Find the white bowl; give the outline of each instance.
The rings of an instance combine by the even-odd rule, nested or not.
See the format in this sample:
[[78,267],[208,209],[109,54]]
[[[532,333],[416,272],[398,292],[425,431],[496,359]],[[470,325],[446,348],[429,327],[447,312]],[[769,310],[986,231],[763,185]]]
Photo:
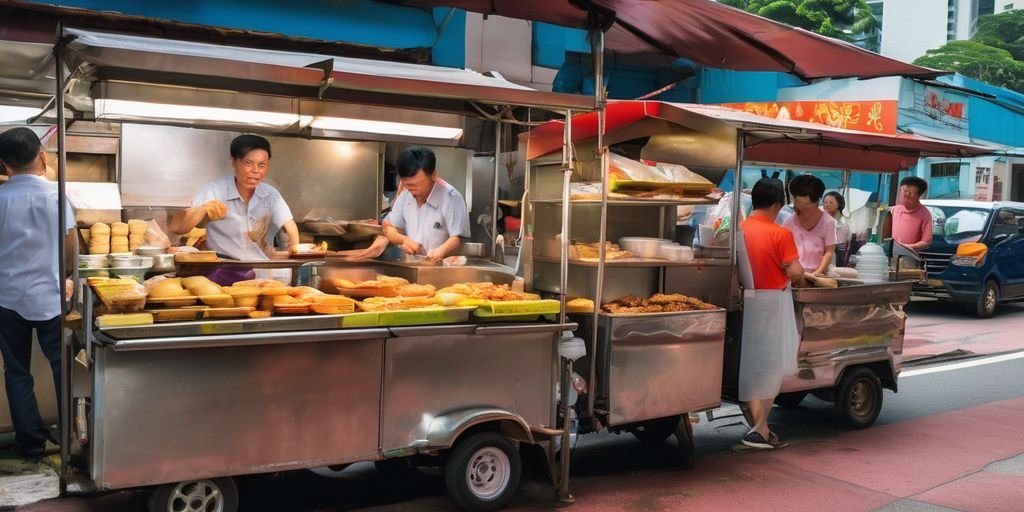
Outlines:
[[658,257],[674,262],[687,263],[693,260],[693,249],[689,247],[672,244],[663,244],[658,247]]
[[672,242],[665,239],[649,237],[624,237],[619,239],[619,244],[622,249],[628,251],[641,258],[658,258],[658,247]]

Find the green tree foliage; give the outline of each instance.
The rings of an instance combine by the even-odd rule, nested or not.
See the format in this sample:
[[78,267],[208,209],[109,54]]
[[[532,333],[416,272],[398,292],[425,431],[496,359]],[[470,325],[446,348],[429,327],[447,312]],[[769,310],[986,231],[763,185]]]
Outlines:
[[1006,50],[1017,60],[1024,61],[1024,10],[1013,10],[994,15],[979,17],[976,33],[971,39],[977,42]]
[[851,41],[867,37],[874,37],[877,33],[878,24],[865,0],[719,0],[720,2],[754,14],[830,37]]
[[1009,51],[971,40],[951,41],[941,47],[930,50],[923,56],[915,60],[914,64],[941,70],[954,71],[987,83],[1024,93],[1024,62],[1016,60]]
[[923,56],[915,60],[913,64],[949,71],[953,71],[987,83],[1024,93],[1024,10],[1015,10],[979,18],[976,33],[969,41],[952,41],[938,48],[930,50]]

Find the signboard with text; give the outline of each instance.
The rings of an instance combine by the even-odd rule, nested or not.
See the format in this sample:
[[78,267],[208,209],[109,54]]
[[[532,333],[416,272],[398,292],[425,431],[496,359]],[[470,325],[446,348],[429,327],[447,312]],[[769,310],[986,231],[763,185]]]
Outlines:
[[872,100],[850,101],[814,100],[812,101],[795,101],[728,103],[722,106],[766,117],[808,122],[834,127],[871,133],[895,135],[897,131],[898,100]]

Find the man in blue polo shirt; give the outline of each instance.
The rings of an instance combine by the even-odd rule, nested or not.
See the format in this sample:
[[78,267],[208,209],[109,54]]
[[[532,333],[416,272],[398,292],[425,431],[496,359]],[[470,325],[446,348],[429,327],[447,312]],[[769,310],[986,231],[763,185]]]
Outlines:
[[404,189],[396,198],[391,212],[386,219],[384,231],[391,243],[401,247],[405,254],[424,254],[428,260],[439,261],[457,249],[461,243],[461,239],[470,237],[469,217],[466,203],[461,194],[453,187],[435,175],[436,157],[429,148],[410,148],[399,155],[396,166],[399,177]]
[[31,372],[32,334],[34,330],[51,368],[58,400],[60,396],[60,354],[64,280],[59,274],[58,259],[58,232],[64,233],[68,259],[68,269],[72,268],[75,243],[75,224],[73,211],[68,203],[66,223],[63,230],[58,230],[58,193],[56,185],[45,178],[46,167],[41,143],[35,133],[27,128],[15,128],[0,134],[0,160],[10,178],[0,189],[0,291],[0,351],[3,357],[6,392],[15,430],[15,440],[19,454],[26,457],[44,456],[45,442],[50,436],[40,414],[34,392],[34,382]]

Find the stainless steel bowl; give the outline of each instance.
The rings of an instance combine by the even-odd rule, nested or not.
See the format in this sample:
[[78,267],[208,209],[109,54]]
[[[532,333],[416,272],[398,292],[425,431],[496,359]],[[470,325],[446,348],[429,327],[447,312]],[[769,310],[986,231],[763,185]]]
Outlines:
[[155,272],[170,272],[175,270],[174,258],[174,254],[159,254],[152,256],[153,262],[152,268],[151,270]]
[[109,257],[105,254],[100,255],[79,255],[78,258],[79,268],[88,269],[96,269],[107,268],[109,263]]
[[485,245],[482,243],[470,242],[460,244],[459,248],[456,253],[458,255],[480,257],[484,256],[484,249]]

